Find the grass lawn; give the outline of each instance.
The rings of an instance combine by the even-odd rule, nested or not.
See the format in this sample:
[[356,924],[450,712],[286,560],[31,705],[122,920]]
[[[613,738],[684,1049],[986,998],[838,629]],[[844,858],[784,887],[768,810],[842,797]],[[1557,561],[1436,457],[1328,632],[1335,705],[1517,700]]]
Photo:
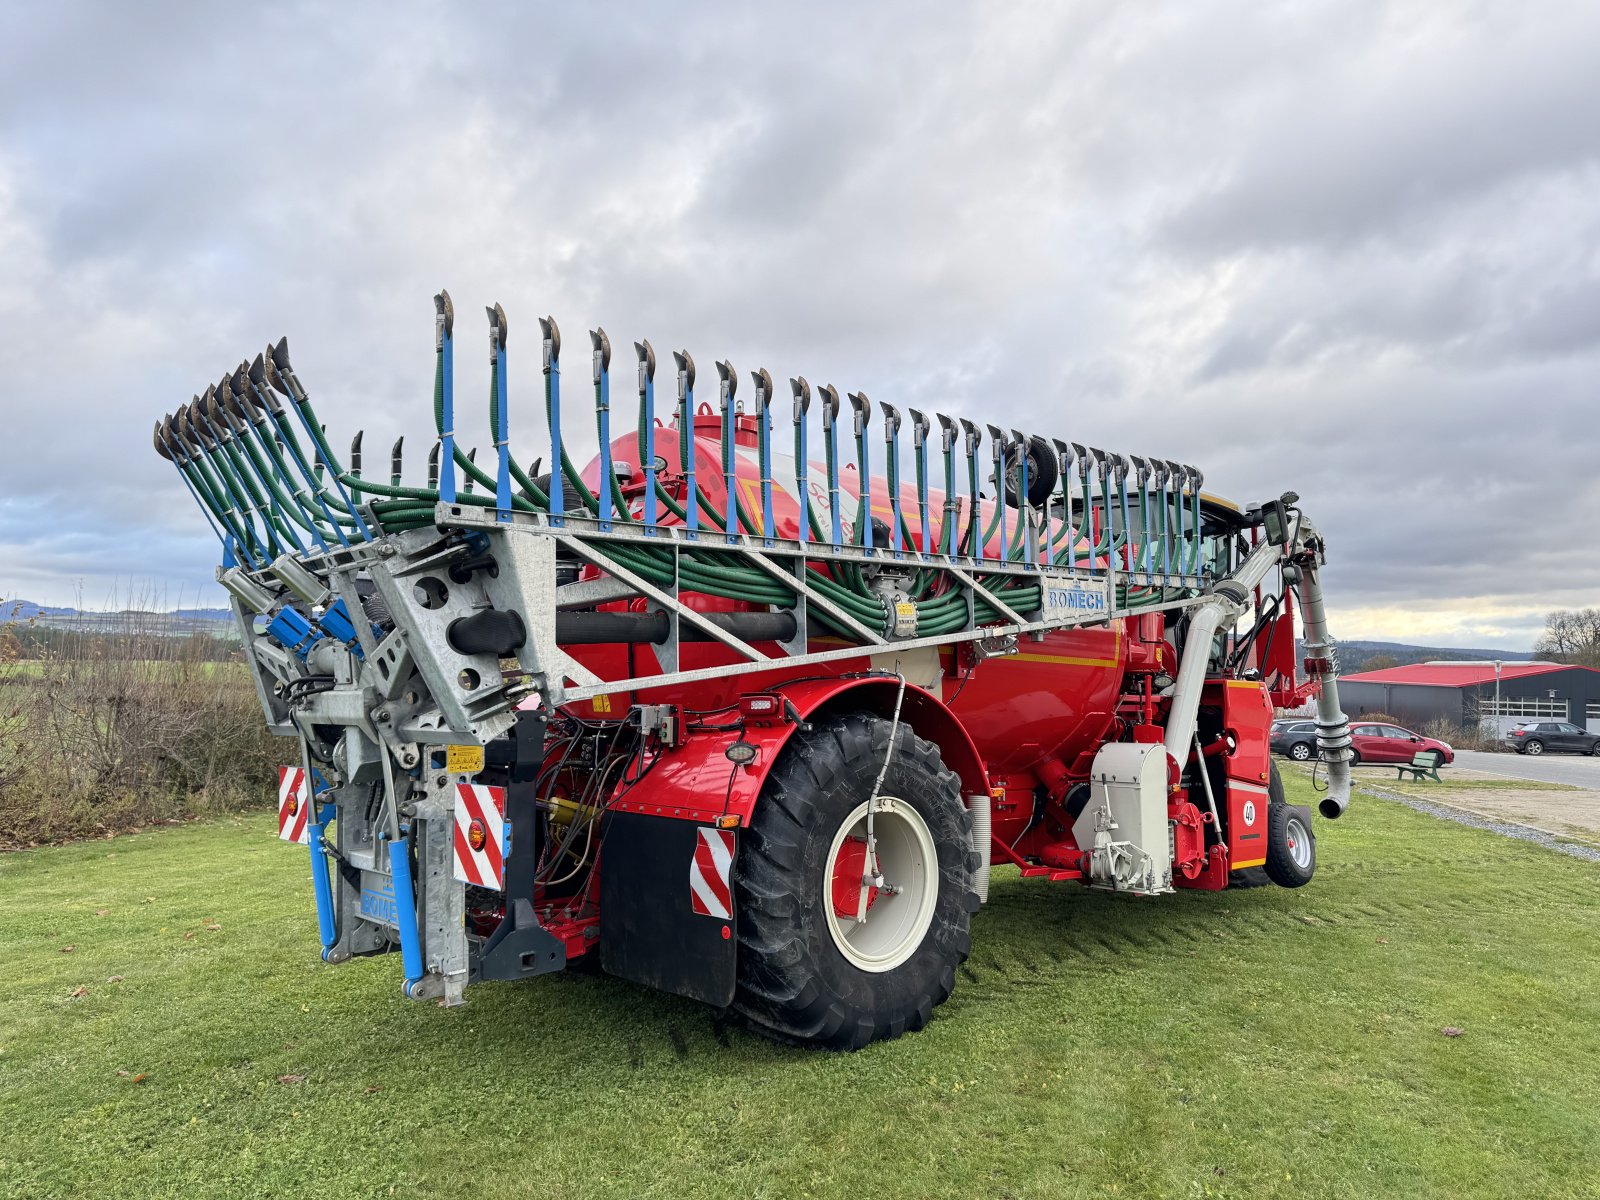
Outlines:
[[[0,1195],[29,1196],[657,1196],[1512,1196],[1594,1195],[1600,1173],[1600,874],[1594,865],[1362,797],[1340,823],[1319,823],[1321,867],[1312,886],[1129,900],[1002,874],[974,927],[975,955],[928,1030],[851,1055],[788,1050],[724,1025],[706,1008],[601,976],[567,975],[473,988],[469,1006],[453,1012],[401,999],[396,959],[327,967],[318,961],[305,851],[275,842],[268,815],[0,857]],[[1289,778],[1291,798],[1306,798],[1306,782]]]
[[1506,777],[1487,779],[1454,778],[1446,774],[1439,780],[1406,778],[1398,780],[1388,776],[1373,776],[1364,772],[1355,776],[1356,786],[1369,785],[1388,791],[1397,791],[1424,797],[1435,795],[1445,800],[1452,794],[1468,794],[1487,791],[1516,791],[1569,792],[1582,790],[1572,785]]

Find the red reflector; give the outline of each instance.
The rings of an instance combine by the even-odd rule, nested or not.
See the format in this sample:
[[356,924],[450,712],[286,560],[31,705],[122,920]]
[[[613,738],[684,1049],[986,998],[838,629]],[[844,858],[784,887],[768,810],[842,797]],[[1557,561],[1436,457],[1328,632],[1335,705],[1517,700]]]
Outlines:
[[482,851],[487,839],[487,829],[481,820],[473,819],[470,824],[468,831],[468,843],[474,852]]

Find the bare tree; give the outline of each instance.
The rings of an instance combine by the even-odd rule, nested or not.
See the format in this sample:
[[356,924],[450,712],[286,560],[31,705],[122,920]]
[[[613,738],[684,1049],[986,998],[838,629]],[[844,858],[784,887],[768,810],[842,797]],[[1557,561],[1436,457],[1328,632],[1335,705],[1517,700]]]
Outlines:
[[1547,615],[1544,631],[1536,642],[1534,649],[1536,655],[1559,662],[1600,668],[1600,608],[1588,608],[1579,610],[1558,610]]

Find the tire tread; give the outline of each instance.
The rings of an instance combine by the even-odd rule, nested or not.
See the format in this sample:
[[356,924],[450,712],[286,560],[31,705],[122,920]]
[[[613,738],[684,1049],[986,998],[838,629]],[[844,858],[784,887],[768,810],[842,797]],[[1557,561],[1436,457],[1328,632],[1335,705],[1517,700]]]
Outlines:
[[972,884],[980,858],[970,846],[971,817],[962,801],[959,778],[945,766],[936,747],[902,723],[895,732],[895,766],[920,776],[915,785],[936,804],[930,830],[942,851],[958,838],[960,849],[949,864],[940,856],[941,889],[949,885],[952,866],[959,893],[951,905],[943,899],[913,963],[933,944],[939,956],[928,979],[911,997],[888,1001],[881,994],[895,989],[873,984],[874,1002],[856,1007],[825,986],[807,938],[804,867],[807,845],[812,837],[831,836],[819,798],[850,782],[852,761],[880,762],[889,745],[889,721],[868,713],[854,712],[822,717],[793,736],[769,775],[743,840],[735,871],[739,978],[733,1008],[757,1031],[784,1042],[849,1050],[924,1027],[954,988],[956,969],[970,953],[970,918],[981,903]]

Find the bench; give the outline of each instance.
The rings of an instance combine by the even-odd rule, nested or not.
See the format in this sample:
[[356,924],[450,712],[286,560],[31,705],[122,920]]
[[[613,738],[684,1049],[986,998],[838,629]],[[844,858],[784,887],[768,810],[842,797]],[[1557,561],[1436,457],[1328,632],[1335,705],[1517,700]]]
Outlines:
[[1426,779],[1442,782],[1438,772],[1438,767],[1442,759],[1442,754],[1436,750],[1425,750],[1417,752],[1410,764],[1396,764],[1397,781],[1404,781],[1408,776],[1419,781]]

